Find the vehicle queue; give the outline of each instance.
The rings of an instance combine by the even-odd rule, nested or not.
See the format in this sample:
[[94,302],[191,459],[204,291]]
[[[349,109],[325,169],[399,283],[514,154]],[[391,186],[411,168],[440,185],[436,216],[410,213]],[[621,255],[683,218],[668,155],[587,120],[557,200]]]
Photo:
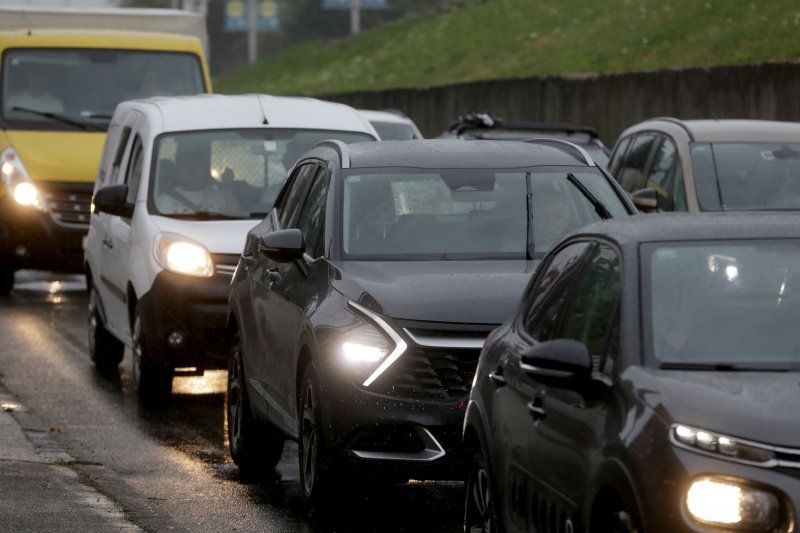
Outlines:
[[[2,105],[9,128],[89,132],[109,126],[96,178],[82,266],[88,277],[90,355],[99,369],[115,368],[130,347],[137,393],[144,403],[167,401],[174,377],[228,368],[226,415],[230,451],[244,483],[261,479],[275,467],[287,438],[298,441],[301,487],[309,506],[318,505],[341,484],[432,479],[466,480],[465,531],[791,531],[799,507],[800,437],[791,407],[799,400],[800,345],[795,336],[800,273],[796,210],[800,205],[800,125],[763,121],[686,121],[660,117],[626,129],[609,154],[591,128],[503,121],[486,114],[466,114],[438,139],[424,141],[411,120],[395,112],[371,112],[311,99],[206,95],[139,99],[117,105],[112,115],[37,107],[37,98]],[[75,236],[87,229],[84,219],[65,219],[62,176],[39,182],[43,170],[24,146],[25,135],[3,129],[3,216],[3,249],[11,258],[0,272],[0,293],[12,290],[14,269],[49,265],[17,238],[18,221],[46,220],[70,234],[64,257],[80,253]],[[25,71],[63,61],[54,50],[43,56],[33,47],[3,63],[6,93],[23,92]],[[197,60],[196,84],[209,88],[204,62]],[[690,211],[704,214],[635,215],[642,211]],[[200,54],[199,42],[170,46]]]

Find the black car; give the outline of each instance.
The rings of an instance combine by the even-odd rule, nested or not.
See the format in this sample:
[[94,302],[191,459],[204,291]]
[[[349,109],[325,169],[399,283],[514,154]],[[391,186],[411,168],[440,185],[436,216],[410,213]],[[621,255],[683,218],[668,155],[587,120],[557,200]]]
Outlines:
[[[326,141],[301,157],[267,218],[250,231],[233,281],[229,305],[230,348],[227,415],[231,454],[244,478],[256,478],[275,465],[286,437],[299,441],[301,478],[305,495],[312,503],[339,471],[385,473],[392,479],[463,479],[464,460],[459,458],[463,414],[481,348],[488,333],[506,319],[555,233],[605,217],[629,215],[634,207],[612,179],[569,143],[473,142],[435,140],[352,144]],[[547,215],[555,207],[558,215]]]
[[465,530],[550,531],[794,531],[800,504],[800,386],[800,338],[797,333],[800,299],[800,216],[787,214],[730,213],[714,215],[645,215],[589,226],[562,241],[545,259],[527,289],[514,317],[493,332],[483,351],[466,415],[464,438],[474,457],[467,485]]
[[495,117],[490,113],[467,113],[462,115],[451,125],[447,131],[441,134],[439,138],[454,138],[470,140],[524,140],[536,138],[554,138],[568,141],[584,149],[597,164],[606,167],[608,163],[610,152],[600,139],[595,129],[588,126],[579,126],[563,123],[510,121]]

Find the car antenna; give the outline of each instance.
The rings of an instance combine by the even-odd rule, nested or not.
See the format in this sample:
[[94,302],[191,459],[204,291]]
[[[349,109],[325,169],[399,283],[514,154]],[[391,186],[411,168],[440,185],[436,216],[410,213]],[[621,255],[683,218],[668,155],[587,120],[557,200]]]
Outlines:
[[269,124],[263,105],[261,101],[261,97],[257,95],[257,100],[260,108],[263,119],[263,120],[262,124],[267,125]]

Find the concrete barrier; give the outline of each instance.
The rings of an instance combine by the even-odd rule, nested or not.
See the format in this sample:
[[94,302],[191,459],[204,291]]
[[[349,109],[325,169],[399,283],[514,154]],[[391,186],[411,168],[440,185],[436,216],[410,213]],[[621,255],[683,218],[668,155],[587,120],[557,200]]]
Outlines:
[[395,108],[406,112],[418,125],[425,136],[436,136],[447,128],[460,114],[470,111],[490,111],[496,116],[511,120],[562,122],[594,126],[609,147],[626,127],[649,117],[667,115],[686,119],[701,118],[752,118],[776,120],[800,121],[800,62],[787,62],[679,69],[598,75],[587,75],[482,81],[438,87],[324,95],[319,97],[369,109]]

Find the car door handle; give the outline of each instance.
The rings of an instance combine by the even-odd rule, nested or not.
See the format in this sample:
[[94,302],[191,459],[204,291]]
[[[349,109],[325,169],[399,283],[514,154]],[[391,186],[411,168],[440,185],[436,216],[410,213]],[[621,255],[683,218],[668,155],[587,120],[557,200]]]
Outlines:
[[266,271],[267,275],[267,283],[269,287],[270,287],[280,279],[280,274],[277,268],[271,268]]
[[488,377],[490,381],[494,384],[497,389],[506,385],[506,379],[503,377],[501,368],[499,368],[495,371],[489,373]]
[[546,411],[543,406],[543,401],[542,397],[538,396],[535,399],[527,404],[528,409],[535,422],[538,422],[545,418],[546,418]]

